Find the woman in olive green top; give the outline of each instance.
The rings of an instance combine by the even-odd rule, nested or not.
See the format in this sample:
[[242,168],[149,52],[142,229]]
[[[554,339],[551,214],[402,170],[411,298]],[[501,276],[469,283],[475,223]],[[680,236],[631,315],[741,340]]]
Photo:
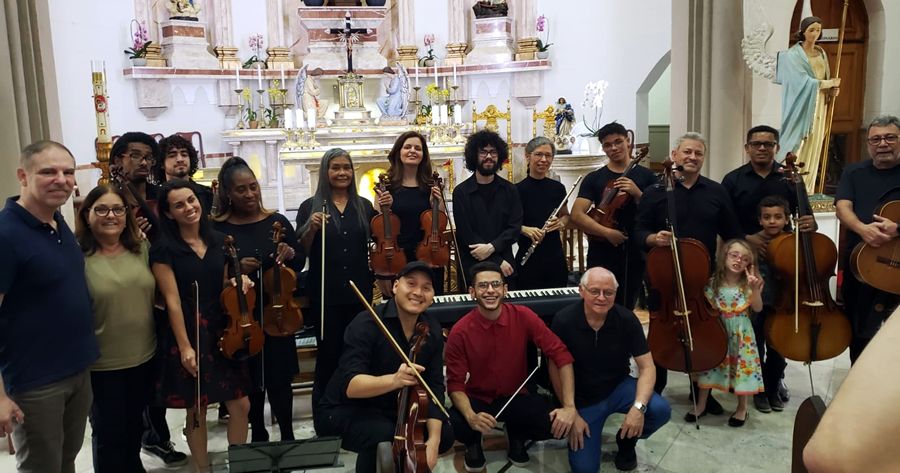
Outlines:
[[94,314],[94,329],[102,355],[92,368],[91,377],[94,398],[91,415],[94,473],[114,472],[119,473],[144,473],[140,458],[142,427],[142,413],[152,394],[152,361],[156,348],[155,326],[152,312],[155,282],[148,263],[149,245],[141,236],[132,213],[118,188],[101,184],[91,191],[82,204],[76,222],[76,235],[85,254],[85,271]]

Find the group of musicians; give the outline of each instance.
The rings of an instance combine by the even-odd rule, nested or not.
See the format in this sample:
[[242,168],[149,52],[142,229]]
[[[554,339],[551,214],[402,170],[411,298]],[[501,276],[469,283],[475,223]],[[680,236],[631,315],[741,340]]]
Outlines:
[[[58,212],[74,190],[74,156],[61,144],[42,140],[23,149],[17,174],[22,194],[8,199],[0,220],[0,432],[12,434],[19,472],[72,472],[88,417],[91,421],[95,472],[143,472],[141,449],[172,466],[187,463],[187,456],[172,447],[164,409],[185,408],[185,435],[196,471],[209,471],[204,405],[221,403],[227,406],[229,444],[247,443],[249,422],[254,443],[269,440],[262,414],[266,394],[284,440],[293,439],[291,380],[298,371],[292,334],[250,334],[238,319],[254,297],[261,308],[271,288],[264,287],[262,274],[285,266],[299,273],[308,263],[306,324],[316,328],[318,346],[312,404],[316,433],[341,436],[344,448],[357,452],[357,471],[375,471],[379,443],[397,441],[400,424],[420,422],[418,447],[402,450],[424,472],[457,440],[465,445],[466,471],[484,470],[483,436],[503,422],[508,442],[507,457],[514,465],[527,465],[529,442],[553,437],[568,439],[571,470],[597,472],[600,463],[601,431],[610,413],[626,414],[616,438],[615,466],[624,471],[637,467],[635,445],[668,421],[672,411],[662,395],[667,371],[656,365],[634,307],[642,294],[648,307],[660,302],[652,285],[644,292],[647,251],[673,242],[670,223],[677,217],[677,237],[697,239],[714,259],[719,240],[746,239],[761,257],[771,239],[760,202],[784,202],[800,218],[776,224],[814,232],[817,224],[776,161],[779,133],[768,125],[751,128],[744,147],[749,162],[726,175],[721,184],[701,175],[708,148],[702,135],[690,132],[676,139],[671,155],[675,176],[668,191],[648,168],[636,165],[630,133],[615,121],[597,131],[609,163],[585,176],[569,215],[566,188],[549,176],[556,150],[552,141],[536,137],[525,146],[528,176],[514,185],[499,175],[511,152],[498,134],[482,130],[470,136],[464,150],[469,177],[453,189],[452,243],[457,255],[456,278],[476,304],[444,337],[440,322],[427,311],[444,288],[447,267],[422,259],[416,249],[430,234],[419,219],[424,211],[446,212],[443,189],[432,168],[425,136],[413,131],[400,135],[390,153],[388,178],[373,202],[359,195],[351,154],[337,147],[323,154],[316,193],[299,206],[296,230],[286,217],[263,207],[260,185],[245,160],[233,156],[222,167],[214,190],[190,180],[199,162],[192,143],[175,135],[158,143],[146,133],[130,132],[117,139],[109,158],[113,181],[93,189],[80,205],[74,234]],[[873,214],[881,203],[900,198],[900,119],[888,115],[873,120],[866,133],[870,159],[845,168],[836,195],[837,217],[847,229],[849,245],[842,255],[843,268],[855,243],[881,246],[897,239],[897,223]],[[589,235],[588,265],[577,286],[581,301],[556,313],[549,324],[527,307],[505,301],[509,290],[561,288],[569,279],[559,232],[572,225]],[[854,361],[897,303],[896,298],[844,274],[844,308],[853,326],[851,357]],[[766,388],[754,402],[764,412],[783,409],[778,388],[786,363],[771,347],[764,351],[767,304],[754,321]],[[407,263],[392,274],[373,274],[369,253],[373,234],[384,230],[384,214],[394,214],[401,224],[395,242]],[[536,392],[528,345],[538,346],[547,365],[552,400]],[[609,194],[627,198],[609,227],[592,215]],[[787,284],[764,275],[767,290],[786,290]],[[398,405],[398,391],[415,406],[428,405],[424,412]],[[386,302],[370,307],[376,286]],[[723,410],[710,396],[703,412]],[[229,326],[242,331],[233,350]],[[283,239],[273,238],[274,227],[283,229]]]

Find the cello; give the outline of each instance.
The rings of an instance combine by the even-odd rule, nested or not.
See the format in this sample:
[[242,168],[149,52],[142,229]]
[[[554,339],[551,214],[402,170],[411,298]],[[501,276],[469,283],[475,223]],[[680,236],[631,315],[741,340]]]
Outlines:
[[704,245],[695,239],[678,237],[674,189],[676,179],[672,161],[667,159],[664,164],[667,199],[667,216],[668,230],[671,234],[669,247],[654,247],[649,253],[647,259],[647,272],[651,287],[658,292],[659,306],[650,312],[648,343],[655,362],[668,370],[690,373],[712,369],[720,364],[727,354],[728,337],[718,313],[711,307],[704,295],[704,288],[710,276],[710,257]]
[[228,285],[221,293],[220,298],[221,304],[228,318],[228,323],[218,343],[221,352],[226,358],[237,361],[243,361],[259,353],[262,349],[264,341],[264,334],[260,326],[253,318],[252,313],[256,300],[256,291],[250,291],[245,294],[242,289],[240,263],[234,244],[234,238],[228,234],[225,238],[224,248],[235,276],[236,285]]
[[[620,212],[630,203],[635,199],[629,194],[616,188],[615,183],[617,179],[607,182],[600,201],[592,208],[586,214],[597,223],[608,228],[619,229],[618,219]],[[629,172],[633,169],[649,154],[649,147],[640,147],[637,154],[628,164],[621,177],[628,177]],[[600,238],[596,236],[590,235],[591,238]]]
[[[419,383],[415,385],[404,387],[398,394],[398,413],[392,449],[396,473],[424,473],[429,471],[427,463],[425,436],[429,403],[428,394]],[[415,327],[415,339],[409,351],[408,358],[414,363],[430,332],[429,327],[426,322],[418,322]]]
[[[404,252],[397,244],[397,240],[400,230],[400,224],[399,217],[392,213],[389,206],[382,205],[380,214],[373,217],[370,222],[370,227],[375,243],[370,252],[371,264],[376,275],[388,278],[394,277],[407,263]],[[379,181],[375,187],[376,192],[384,193],[388,191],[388,175],[384,173],[379,175]]]
[[[794,282],[794,291],[783,291],[774,313],[766,318],[765,326],[768,343],[784,357],[796,361],[809,362],[829,359],[840,355],[849,345],[851,338],[851,329],[849,321],[833,300],[827,284],[834,271],[837,260],[837,250],[833,241],[824,234],[798,231],[799,225],[794,224],[794,233],[788,233],[777,236],[768,244],[767,259],[781,280]],[[785,174],[794,186],[798,204],[798,213],[810,214],[805,186],[799,171],[803,164],[796,163],[797,157],[790,152],[785,159]]]
[[[423,211],[420,215],[421,228],[426,231],[423,238],[416,248],[416,258],[426,263],[433,268],[445,267],[450,261],[450,250],[449,243],[444,235],[449,221],[448,214],[441,209],[441,202],[437,199],[432,197],[432,209]],[[430,187],[436,186],[443,187],[443,183],[438,173],[434,171]]]
[[[280,337],[291,336],[303,326],[303,317],[300,307],[293,301],[293,292],[296,285],[296,274],[292,269],[276,262],[274,266],[265,271],[263,278],[264,287],[271,288],[268,293],[268,300],[264,306],[263,313],[263,330],[270,336]],[[283,225],[276,220],[273,224],[272,240],[276,249],[281,241],[283,234]]]

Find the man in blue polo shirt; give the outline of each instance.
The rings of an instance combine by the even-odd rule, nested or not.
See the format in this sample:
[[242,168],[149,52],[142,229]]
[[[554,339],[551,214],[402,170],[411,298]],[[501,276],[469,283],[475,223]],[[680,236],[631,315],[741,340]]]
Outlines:
[[99,353],[93,330],[91,306],[85,278],[83,255],[75,238],[58,210],[68,199],[74,187],[74,158],[67,148],[57,142],[39,141],[23,149],[16,175],[21,185],[21,196],[9,198],[0,214],[0,429],[11,434],[16,451],[17,470],[21,473],[74,473],[75,458],[83,443],[87,417],[92,400],[89,367],[98,357]]
[[[579,292],[583,301],[566,308],[555,315],[551,329],[563,341],[574,358],[574,391],[558,374],[558,368],[550,360],[550,377],[557,392],[575,393],[561,396],[563,406],[554,416],[553,429],[555,436],[568,435],[570,447],[569,460],[571,471],[596,473],[600,467],[601,434],[607,417],[614,413],[627,414],[615,438],[619,449],[615,459],[615,466],[620,470],[629,471],[638,467],[635,447],[639,438],[647,438],[670,419],[671,411],[669,404],[653,390],[656,374],[651,354],[640,322],[631,310],[615,303],[618,284],[613,272],[601,267],[594,267],[585,272],[579,284]],[[629,359],[634,357],[639,372],[637,380],[630,375]],[[559,420],[574,418],[574,423],[570,425]]]

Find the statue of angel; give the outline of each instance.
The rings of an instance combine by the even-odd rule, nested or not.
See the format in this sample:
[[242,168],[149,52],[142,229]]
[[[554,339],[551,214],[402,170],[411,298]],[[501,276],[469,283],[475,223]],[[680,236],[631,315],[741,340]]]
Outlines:
[[407,72],[401,63],[397,63],[397,71],[389,67],[385,67],[383,71],[385,75],[382,82],[384,88],[385,94],[377,99],[376,103],[382,114],[383,119],[404,119],[407,114],[409,102],[409,80]]
[[304,65],[299,72],[295,92],[295,103],[304,111],[304,115],[308,120],[311,112],[317,119],[321,117],[324,112],[324,107],[319,98],[320,90],[319,78],[324,72],[320,67],[308,72],[308,65]]
[[793,152],[805,166],[804,181],[809,192],[813,193],[821,158],[826,125],[826,103],[829,97],[837,96],[840,79],[832,79],[825,50],[815,44],[821,36],[822,20],[807,11],[794,38],[797,42],[787,50],[779,51],[776,57],[766,52],[766,43],[772,34],[772,26],[763,21],[742,40],[745,61],[753,72],[782,86],[782,117],[779,142],[780,148],[777,159],[782,160],[788,152]]

